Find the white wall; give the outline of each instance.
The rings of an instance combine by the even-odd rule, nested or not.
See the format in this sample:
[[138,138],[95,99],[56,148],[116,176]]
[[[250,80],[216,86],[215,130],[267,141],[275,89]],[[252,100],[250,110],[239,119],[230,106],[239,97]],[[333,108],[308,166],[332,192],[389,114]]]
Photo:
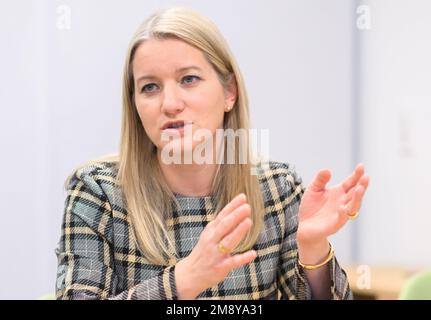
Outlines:
[[[62,189],[64,179],[76,165],[91,158],[118,150],[121,101],[121,75],[124,56],[129,39],[141,21],[156,9],[173,4],[190,6],[213,19],[228,39],[243,71],[249,91],[254,128],[270,128],[272,158],[294,163],[307,184],[319,168],[326,167],[334,170],[334,181],[338,181],[352,170],[352,51],[353,9],[351,1],[328,0],[266,1],[117,1],[65,1],[29,0],[25,1],[4,1],[0,3],[0,29],[2,58],[0,62],[0,96],[2,115],[0,119],[1,176],[4,183],[0,188],[2,207],[2,222],[0,226],[0,246],[2,255],[0,267],[0,298],[34,298],[54,290],[56,263],[54,249],[59,238],[65,195]],[[341,261],[351,261],[351,232],[349,226],[334,241]],[[64,30],[57,28],[59,5],[68,5],[71,10],[71,28]]]
[[363,1],[370,8],[371,18],[371,29],[360,32],[361,53],[359,83],[360,90],[361,134],[361,153],[368,166],[372,179],[363,215],[359,221],[360,259],[362,263],[396,264],[417,267],[431,266],[431,250],[429,246],[431,242],[431,204],[429,195],[431,188],[431,126],[431,41],[431,2],[424,0],[405,1],[395,0]]

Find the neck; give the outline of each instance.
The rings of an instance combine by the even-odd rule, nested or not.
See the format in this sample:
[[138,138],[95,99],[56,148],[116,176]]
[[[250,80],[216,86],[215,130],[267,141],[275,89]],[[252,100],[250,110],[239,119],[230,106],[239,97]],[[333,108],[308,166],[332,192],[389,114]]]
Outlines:
[[168,185],[172,192],[187,196],[199,197],[200,196],[207,196],[211,194],[213,182],[217,171],[218,165],[216,164],[172,164],[165,164],[160,158],[160,153],[158,153],[158,161],[163,175]]

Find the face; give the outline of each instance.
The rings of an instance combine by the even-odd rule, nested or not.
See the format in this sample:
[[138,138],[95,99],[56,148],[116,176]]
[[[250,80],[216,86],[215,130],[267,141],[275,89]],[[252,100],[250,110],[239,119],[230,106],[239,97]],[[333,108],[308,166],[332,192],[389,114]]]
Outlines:
[[[162,40],[150,39],[141,44],[136,50],[132,66],[133,70],[135,91],[135,104],[142,123],[147,134],[159,151],[167,145],[168,141],[162,141],[162,134],[164,133],[181,140],[181,148],[184,148],[184,133],[195,132],[200,129],[208,129],[214,138],[216,129],[223,128],[224,113],[229,111],[233,106],[236,100],[236,85],[231,85],[226,88],[222,85],[216,72],[200,50],[180,40],[174,39],[166,39]],[[195,147],[199,142],[193,141],[191,148]]]

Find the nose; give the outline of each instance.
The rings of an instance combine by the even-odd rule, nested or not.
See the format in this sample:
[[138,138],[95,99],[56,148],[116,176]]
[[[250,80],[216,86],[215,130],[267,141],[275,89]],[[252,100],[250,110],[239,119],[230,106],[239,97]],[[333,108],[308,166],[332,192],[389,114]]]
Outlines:
[[177,114],[183,111],[184,109],[184,103],[181,97],[181,95],[179,91],[180,89],[175,85],[177,84],[169,84],[164,86],[163,95],[161,106],[161,111],[166,114],[173,115]]

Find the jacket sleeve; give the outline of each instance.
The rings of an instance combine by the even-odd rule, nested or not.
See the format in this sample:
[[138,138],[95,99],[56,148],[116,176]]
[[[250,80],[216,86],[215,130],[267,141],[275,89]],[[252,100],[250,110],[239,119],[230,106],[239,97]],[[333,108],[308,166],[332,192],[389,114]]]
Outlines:
[[[282,299],[312,299],[311,289],[307,281],[305,272],[298,263],[298,255],[296,239],[296,234],[298,226],[298,215],[301,198],[305,191],[301,179],[294,170],[289,169],[289,173],[286,180],[287,198],[287,205],[285,209],[285,233],[282,244],[282,249],[280,255],[281,259],[277,277],[279,292]],[[336,300],[345,299],[352,299],[352,294],[348,284],[346,273],[342,270],[335,257],[329,263],[331,282],[331,291],[332,299]]]
[[146,280],[123,292],[116,292],[117,277],[113,269],[112,222],[112,210],[108,199],[100,186],[89,171],[78,170],[69,182],[67,189],[67,195],[59,245],[56,250],[58,262],[56,285],[56,299],[110,299],[115,300],[138,299],[152,299],[157,300],[176,299],[176,290],[174,272],[176,266],[168,266],[160,271],[157,276]]

